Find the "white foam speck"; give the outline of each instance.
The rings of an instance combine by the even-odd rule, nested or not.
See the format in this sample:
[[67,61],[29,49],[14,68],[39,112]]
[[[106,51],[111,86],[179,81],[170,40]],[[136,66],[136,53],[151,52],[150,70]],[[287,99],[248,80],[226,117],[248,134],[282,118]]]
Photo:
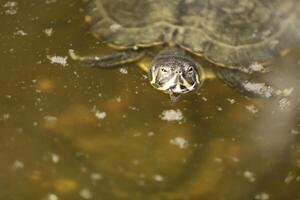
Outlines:
[[296,135],[298,135],[300,133],[299,130],[295,129],[291,129],[291,134]]
[[118,31],[121,27],[122,29],[122,26],[118,24],[113,24],[110,26],[110,30],[113,32],[114,32]]
[[6,120],[10,119],[11,115],[8,113],[4,113],[3,115],[3,119]]
[[281,98],[283,99],[280,99],[278,103],[279,103],[279,107],[280,111],[284,111],[285,112],[290,110],[291,104],[290,100],[286,98]]
[[54,163],[58,163],[60,161],[60,157],[56,154],[52,153],[51,156],[52,162]]
[[249,67],[251,71],[258,72],[264,72],[264,70],[265,70],[263,65],[259,63],[255,62],[253,63],[249,66]]
[[295,176],[291,173],[293,172],[289,172],[288,176],[284,179],[284,183],[288,184],[292,182],[295,178]]
[[29,34],[27,33],[23,30],[16,30],[18,31],[14,32],[14,35],[21,36],[25,36]]
[[100,119],[104,119],[106,116],[106,112],[101,111],[97,110],[96,109],[95,114],[96,118]]
[[291,95],[294,90],[294,88],[286,88],[282,90],[282,95],[286,97],[290,95]]
[[153,179],[158,182],[160,182],[164,181],[164,177],[163,176],[156,174],[158,175],[154,175]]
[[81,189],[79,193],[82,198],[85,199],[92,199],[93,197],[93,196],[90,190],[86,188],[82,188],[84,189]]
[[125,68],[120,68],[120,70],[119,70],[121,74],[128,74],[128,70]]
[[7,1],[3,6],[6,10],[5,9],[5,14],[8,15],[13,15],[17,14],[18,8],[18,2],[12,1]]
[[258,112],[258,109],[253,105],[249,105],[244,107],[249,111],[254,114]]
[[61,56],[47,56],[48,60],[51,60],[49,61],[53,64],[59,64],[65,67],[66,66],[68,65],[67,61],[68,57],[66,55],[65,57]]
[[270,198],[269,194],[265,192],[261,192],[263,193],[260,193],[256,195],[255,195],[254,199],[257,200],[269,200]]
[[246,82],[242,84],[244,85],[244,86],[247,91],[253,92],[266,98],[268,98],[272,97],[273,93],[274,93],[274,89],[273,88],[269,86],[264,83],[258,83]]
[[102,179],[103,178],[101,174],[97,173],[91,173],[90,177],[93,181],[97,181]]
[[230,104],[233,104],[237,101],[235,99],[227,98],[227,99]]
[[54,194],[49,194],[48,199],[49,200],[58,200],[58,196]]
[[46,28],[44,31],[44,32],[47,37],[51,37],[53,34],[53,28]]
[[48,122],[56,122],[57,121],[57,117],[49,115],[48,115],[44,117],[44,120]]
[[179,121],[183,119],[184,118],[182,113],[179,109],[175,110],[171,110],[173,109],[169,110],[166,110],[161,113],[160,117],[162,120],[169,121]]
[[251,182],[254,182],[255,181],[255,177],[253,172],[249,171],[245,171],[243,174],[246,179]]
[[18,160],[17,160],[13,163],[12,168],[12,170],[19,170],[24,168],[24,163],[22,161]]
[[171,138],[170,143],[177,146],[181,149],[184,149],[188,147],[188,143],[187,140],[183,139],[185,138],[180,137],[176,137],[172,139]]

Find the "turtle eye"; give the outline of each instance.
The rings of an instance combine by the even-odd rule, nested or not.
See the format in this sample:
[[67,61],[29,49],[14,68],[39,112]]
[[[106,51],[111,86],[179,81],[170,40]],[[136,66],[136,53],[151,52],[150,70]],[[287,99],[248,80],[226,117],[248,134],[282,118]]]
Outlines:
[[190,66],[187,71],[189,72],[187,73],[193,73],[194,71],[193,67]]
[[159,70],[163,73],[167,73],[168,71],[169,70],[164,67],[163,67]]

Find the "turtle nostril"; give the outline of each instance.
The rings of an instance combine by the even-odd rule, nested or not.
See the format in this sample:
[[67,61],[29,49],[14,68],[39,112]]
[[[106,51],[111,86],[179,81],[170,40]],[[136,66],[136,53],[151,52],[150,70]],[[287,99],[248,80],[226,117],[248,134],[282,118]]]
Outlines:
[[182,74],[181,70],[176,70],[175,72],[176,74],[180,74],[181,75]]
[[180,89],[183,90],[187,89],[186,88],[184,85],[180,85]]

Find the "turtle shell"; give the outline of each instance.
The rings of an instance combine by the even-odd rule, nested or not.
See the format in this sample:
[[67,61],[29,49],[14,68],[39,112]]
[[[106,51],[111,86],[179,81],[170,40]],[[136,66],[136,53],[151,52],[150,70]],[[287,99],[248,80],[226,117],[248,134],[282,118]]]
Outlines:
[[94,0],[90,3],[89,16],[91,17],[92,33],[98,38],[117,48],[122,49],[137,47],[148,47],[161,44],[175,44],[197,55],[201,55],[212,62],[221,66],[249,68],[254,63],[267,63],[277,57],[285,53],[290,46],[296,42],[300,37],[300,2],[296,0],[180,0]]

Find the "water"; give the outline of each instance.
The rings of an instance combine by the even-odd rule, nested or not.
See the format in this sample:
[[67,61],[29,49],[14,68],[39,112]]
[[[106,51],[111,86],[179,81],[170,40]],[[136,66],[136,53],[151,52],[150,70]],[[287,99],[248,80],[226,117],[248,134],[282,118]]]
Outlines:
[[[294,89],[291,99],[290,110],[282,111],[276,100],[247,99],[218,80],[208,81],[197,94],[190,94],[180,98],[178,102],[172,103],[166,95],[152,88],[143,72],[134,64],[113,70],[90,69],[82,67],[66,58],[68,49],[72,48],[84,55],[95,53],[104,53],[113,50],[100,46],[88,32],[88,28],[83,22],[84,2],[67,0],[63,1],[37,1],[2,1],[0,5],[0,54],[1,58],[0,113],[0,199],[13,200],[99,199],[112,200],[126,199],[173,200],[194,199],[219,200],[262,199],[296,200],[300,198],[299,189],[300,176],[299,115],[299,59],[300,45],[296,46],[287,57],[279,59],[274,64],[277,83]],[[167,113],[176,114],[175,118]]]

